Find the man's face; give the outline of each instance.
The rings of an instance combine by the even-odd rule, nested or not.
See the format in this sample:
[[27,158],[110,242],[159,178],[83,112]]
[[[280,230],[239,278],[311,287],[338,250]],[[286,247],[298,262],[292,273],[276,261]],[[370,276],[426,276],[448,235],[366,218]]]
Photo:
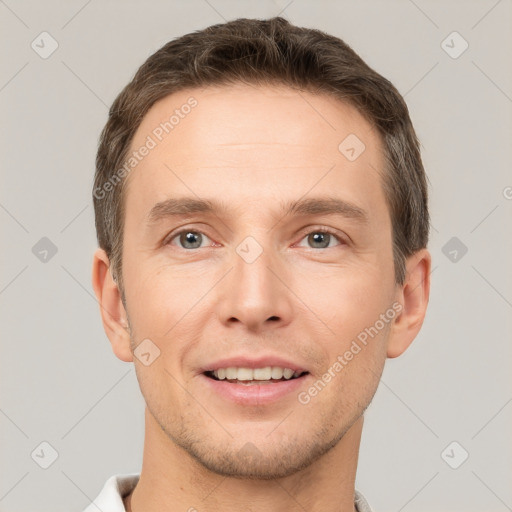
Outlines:
[[[361,415],[374,395],[384,363],[391,324],[389,311],[398,294],[394,276],[391,223],[382,187],[383,151],[378,135],[354,108],[331,98],[285,88],[267,88],[239,85],[177,92],[156,103],[142,121],[131,146],[132,151],[148,143],[148,135],[156,144],[128,176],[123,257],[123,278],[133,349],[147,339],[141,360],[134,358],[138,380],[150,413],[166,435],[206,467],[221,474],[267,478],[289,475],[311,463],[334,446]],[[271,366],[308,372],[297,379],[258,384],[219,380],[204,372],[229,367],[262,368]],[[224,209],[176,214],[179,208],[158,208],[150,221],[150,213],[156,204],[171,199],[207,200]],[[346,206],[334,214],[313,208],[287,213],[290,204],[315,200],[338,200]],[[158,127],[178,109],[181,115],[171,131],[158,141]],[[198,103],[192,108],[182,108],[192,95]],[[372,326],[365,345],[360,334]],[[351,133],[366,145],[364,151],[353,135],[338,148]],[[227,375],[248,378],[245,371]],[[263,369],[257,375],[269,378]],[[343,356],[352,350],[353,358]]]

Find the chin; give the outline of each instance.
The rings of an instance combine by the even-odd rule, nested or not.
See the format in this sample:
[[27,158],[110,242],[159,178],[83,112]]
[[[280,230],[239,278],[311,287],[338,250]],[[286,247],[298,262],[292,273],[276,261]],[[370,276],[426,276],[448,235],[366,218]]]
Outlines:
[[269,442],[267,435],[262,436],[261,443],[253,437],[254,442],[248,440],[238,449],[234,448],[236,441],[231,438],[228,445],[221,443],[217,446],[212,442],[205,443],[204,439],[200,442],[181,444],[182,448],[206,469],[221,476],[241,479],[264,480],[271,480],[290,476],[308,467],[337,444],[345,432],[339,434],[335,439],[329,440],[319,437],[327,433],[317,432],[316,436],[303,433],[299,434],[302,438],[281,438],[278,444]]

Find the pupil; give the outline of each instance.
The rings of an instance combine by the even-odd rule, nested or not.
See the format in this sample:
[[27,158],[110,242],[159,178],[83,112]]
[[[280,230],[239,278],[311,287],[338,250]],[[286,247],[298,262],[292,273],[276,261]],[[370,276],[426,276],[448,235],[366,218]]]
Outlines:
[[316,244],[320,243],[321,244],[321,248],[325,248],[328,247],[330,234],[328,233],[316,232],[318,233],[313,233],[310,235],[313,245]]
[[[181,235],[181,241],[183,246],[187,248],[198,248],[201,244],[201,235],[197,233],[191,232],[186,232]],[[192,243],[193,247],[187,246],[188,243]]]

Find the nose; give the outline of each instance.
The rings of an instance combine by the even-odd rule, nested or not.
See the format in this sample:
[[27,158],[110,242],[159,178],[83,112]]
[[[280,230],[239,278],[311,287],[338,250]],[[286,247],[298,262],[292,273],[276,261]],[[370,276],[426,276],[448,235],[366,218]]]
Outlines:
[[[232,259],[233,267],[226,278],[218,296],[218,309],[222,321],[228,326],[235,324],[239,324],[247,330],[258,332],[285,326],[292,321],[293,293],[287,285],[287,276],[283,264],[270,254],[270,250],[263,250],[255,260],[246,257],[241,247],[239,251],[234,254]],[[252,252],[254,247],[249,247]]]

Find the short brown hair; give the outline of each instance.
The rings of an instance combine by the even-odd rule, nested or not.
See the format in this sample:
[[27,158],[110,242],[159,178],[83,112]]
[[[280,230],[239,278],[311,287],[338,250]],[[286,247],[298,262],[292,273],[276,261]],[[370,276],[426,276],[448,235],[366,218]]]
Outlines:
[[341,39],[317,30],[294,26],[280,16],[265,20],[242,18],[194,32],[170,41],[148,58],[138,70],[131,82],[122,90],[111,106],[107,122],[101,134],[97,155],[93,195],[98,242],[108,255],[113,276],[117,282],[124,300],[122,273],[123,228],[125,215],[124,185],[127,178],[120,180],[118,172],[127,157],[133,137],[145,115],[155,102],[174,92],[212,85],[243,83],[258,85],[282,84],[320,94],[328,94],[355,107],[377,130],[382,139],[387,164],[383,174],[383,187],[392,222],[395,281],[402,285],[405,278],[405,259],[428,244],[429,227],[427,182],[420,154],[419,145],[404,99],[390,82],[372,69]]

